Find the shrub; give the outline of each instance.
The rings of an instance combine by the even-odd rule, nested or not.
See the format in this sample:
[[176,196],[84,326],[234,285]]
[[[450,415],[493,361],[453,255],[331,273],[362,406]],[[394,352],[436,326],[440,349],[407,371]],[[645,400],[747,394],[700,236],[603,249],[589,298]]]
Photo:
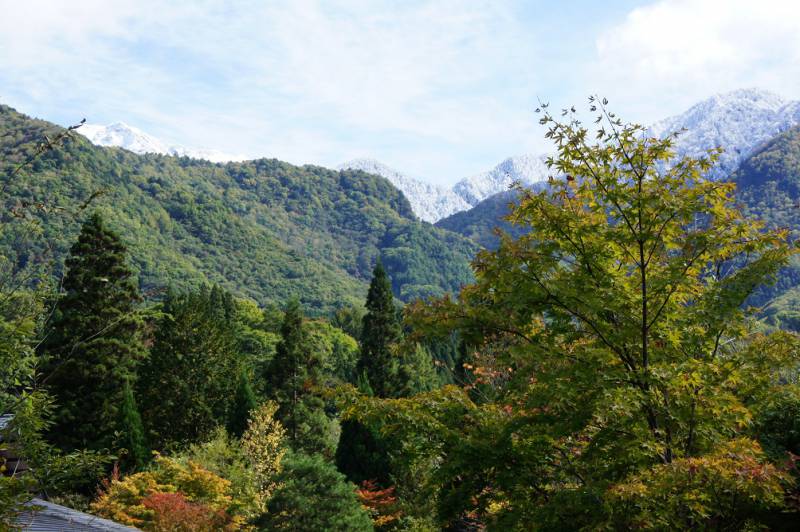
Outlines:
[[[92,511],[99,515],[127,525],[135,526],[144,530],[195,530],[190,527],[194,522],[215,522],[215,530],[239,530],[242,521],[241,517],[230,515],[229,510],[232,503],[230,482],[207,470],[191,460],[184,464],[176,460],[156,455],[154,469],[127,476],[123,479],[113,478],[107,483],[104,491],[91,507]],[[169,508],[182,509],[177,518],[186,518],[186,522],[175,521],[183,528],[159,528],[169,521],[158,512],[166,512]],[[183,505],[177,498],[152,497],[164,494],[177,494],[192,506]]]

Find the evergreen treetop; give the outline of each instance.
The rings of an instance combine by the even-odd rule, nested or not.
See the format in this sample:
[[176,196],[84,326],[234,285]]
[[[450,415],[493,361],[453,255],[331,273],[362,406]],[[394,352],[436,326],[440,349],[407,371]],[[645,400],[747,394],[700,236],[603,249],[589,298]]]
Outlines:
[[183,293],[170,291],[163,304],[161,316],[157,321],[150,355],[141,368],[138,398],[149,442],[159,450],[198,441],[211,433],[216,425],[227,424],[236,393],[237,383],[244,363],[238,349],[234,307],[232,297],[219,287],[203,287],[195,291]]
[[338,438],[333,421],[329,419],[324,409],[325,404],[315,388],[322,383],[322,361],[319,353],[311,348],[300,303],[295,299],[287,304],[281,329],[281,340],[277,347],[275,356],[269,366],[266,378],[270,396],[278,405],[276,417],[286,429],[288,437],[294,449],[300,449],[307,453],[320,453],[329,457],[333,455]]
[[392,346],[400,339],[401,329],[397,317],[390,280],[379,259],[374,269],[366,303],[367,312],[362,319],[361,354],[358,367],[359,373],[365,374],[371,388],[378,397],[386,397],[391,395],[396,387],[394,382],[397,372],[397,360],[392,351]]
[[57,402],[56,423],[51,432],[52,439],[64,448],[110,448],[121,443],[118,439],[122,429],[120,412],[125,384],[136,379],[136,366],[146,353],[142,338],[143,323],[135,308],[141,300],[133,273],[126,263],[126,248],[117,235],[106,227],[101,216],[94,212],[83,225],[78,239],[71,249],[63,284],[64,294],[57,303],[53,319],[41,348],[44,355],[43,378]]

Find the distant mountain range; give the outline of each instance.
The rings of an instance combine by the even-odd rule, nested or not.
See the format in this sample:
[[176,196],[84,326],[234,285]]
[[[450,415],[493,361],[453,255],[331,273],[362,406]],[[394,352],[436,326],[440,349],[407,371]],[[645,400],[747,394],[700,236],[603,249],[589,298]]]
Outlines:
[[[338,171],[316,166],[297,166],[270,158],[224,164],[152,153],[139,154],[115,147],[98,147],[78,135],[56,151],[46,153],[17,178],[5,184],[0,239],[0,254],[8,263],[21,266],[62,261],[77,235],[81,216],[64,215],[94,196],[90,209],[100,209],[110,226],[122,236],[143,290],[155,293],[168,286],[180,290],[200,283],[219,284],[239,296],[248,297],[264,305],[280,305],[292,297],[298,297],[311,314],[331,313],[342,305],[363,303],[376,259],[380,258],[390,275],[395,294],[403,301],[452,293],[473,279],[469,263],[479,247],[467,238],[417,220],[406,197],[385,178],[355,170]],[[36,148],[41,139],[58,135],[63,129],[0,105],[0,175],[7,175]],[[109,128],[103,141],[122,142],[140,151],[162,151],[162,145],[139,134],[129,138],[124,128]],[[14,208],[43,203],[49,207],[25,212],[37,221],[14,217]]]
[[[718,145],[725,150],[713,172],[716,178],[728,177],[755,148],[779,134],[800,123],[800,102],[785,100],[773,93],[758,89],[742,89],[709,98],[693,106],[685,112],[662,120],[650,126],[649,133],[659,136],[686,129],[676,140],[675,148],[678,153],[697,156]],[[387,178],[408,197],[414,211],[422,220],[437,222],[466,210],[463,206],[475,207],[483,201],[497,194],[506,192],[511,184],[518,181],[527,186],[545,181],[550,173],[544,162],[546,154],[525,154],[506,159],[492,169],[461,180],[450,189],[442,187],[432,187],[372,160],[361,169]],[[498,206],[506,204],[509,196],[505,195],[480,208],[483,213],[498,212]],[[453,229],[455,221],[438,224]],[[447,208],[430,208],[429,205],[441,205]],[[462,216],[455,220],[476,219]],[[425,198],[415,198],[421,194]],[[470,226],[469,232],[476,228]]]
[[[650,126],[650,133],[661,135],[687,128],[676,142],[676,149],[680,154],[699,155],[709,148],[720,146],[726,149],[714,171],[716,177],[723,178],[735,171],[740,163],[758,146],[800,122],[800,101],[785,101],[778,95],[759,89],[742,89],[712,97],[693,106],[683,113],[664,119]],[[386,178],[407,197],[416,216],[422,220],[433,223],[474,207],[482,201],[508,189],[512,183],[518,181],[526,185],[545,181],[549,173],[542,154],[524,154],[506,159],[490,170],[462,179],[451,188],[437,186],[409,176],[374,159],[357,159],[341,164],[338,168],[359,170]],[[168,145],[140,130],[122,123],[116,123],[108,126],[85,125],[80,131],[97,145],[121,147],[137,153],[158,153],[202,159],[218,162],[245,159],[212,150],[200,150]]]
[[[300,167],[270,159],[220,164],[205,161],[228,156],[170,146],[124,123],[81,129],[94,143],[127,148],[99,148],[80,138],[34,164],[29,179],[12,185],[11,196],[33,204],[42,197],[77,204],[98,190],[110,191],[98,201],[114,227],[125,234],[144,288],[213,281],[262,303],[280,302],[296,295],[314,312],[330,312],[343,302],[358,302],[363,297],[375,258],[380,257],[391,274],[395,291],[404,301],[455,291],[472,278],[468,262],[480,246],[492,247],[497,244],[496,225],[512,233],[521,229],[505,226],[502,219],[516,196],[506,188],[515,179],[537,188],[548,173],[540,155],[510,158],[491,170],[461,181],[451,189],[425,184],[368,158],[343,164],[339,171],[309,165]],[[751,88],[713,97],[650,127],[656,135],[687,127],[676,143],[677,152],[696,155],[718,144],[727,149],[716,175],[739,183],[738,198],[746,210],[772,225],[787,227],[800,239],[800,104]],[[0,160],[13,165],[45,134],[52,135],[60,129],[0,106]],[[800,313],[793,310],[800,302],[800,258],[781,274],[776,285],[762,288],[753,298],[753,305],[770,304],[767,314],[773,323],[800,330]],[[57,256],[65,254],[76,231],[74,223],[56,217],[41,225]],[[0,251],[9,256],[22,252],[12,231],[0,237]],[[50,252],[48,247],[34,248],[18,259],[27,261]],[[160,153],[191,157],[181,160]],[[437,222],[435,227],[414,218]]]

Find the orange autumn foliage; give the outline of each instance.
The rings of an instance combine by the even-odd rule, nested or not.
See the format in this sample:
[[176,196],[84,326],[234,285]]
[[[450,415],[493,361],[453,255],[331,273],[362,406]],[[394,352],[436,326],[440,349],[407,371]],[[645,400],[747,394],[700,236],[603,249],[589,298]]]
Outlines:
[[395,489],[393,486],[385,489],[380,489],[377,485],[375,481],[365,480],[357,491],[357,495],[363,507],[367,510],[371,517],[376,528],[380,528],[390,524],[398,520],[401,514],[396,508],[397,497],[395,495]]

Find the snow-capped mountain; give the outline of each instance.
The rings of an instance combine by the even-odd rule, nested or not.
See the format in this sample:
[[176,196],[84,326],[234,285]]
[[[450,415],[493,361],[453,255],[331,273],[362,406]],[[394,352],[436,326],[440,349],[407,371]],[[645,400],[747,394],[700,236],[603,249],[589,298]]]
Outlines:
[[775,94],[761,89],[740,89],[732,92],[716,95],[693,106],[684,113],[664,119],[651,126],[650,132],[658,137],[686,128],[675,141],[675,149],[680,155],[701,156],[707,150],[718,146],[724,149],[719,162],[712,172],[713,177],[722,179],[731,174],[746,157],[752,153],[753,149],[784,131],[800,123],[800,101],[787,101]]
[[492,169],[488,171],[463,179],[454,185],[453,191],[472,207],[484,199],[500,192],[507,191],[512,183],[519,181],[523,184],[530,184],[545,181],[550,173],[545,163],[545,155],[526,154],[506,159]]
[[205,149],[192,149],[177,145],[169,145],[139,129],[121,122],[116,122],[108,125],[85,124],[77,130],[91,141],[94,145],[120,147],[139,154],[150,153],[155,153],[178,156],[183,156],[217,162],[241,161],[248,158],[240,155],[229,155],[217,150]]
[[[800,123],[800,101],[787,101],[770,92],[758,89],[742,89],[714,96],[695,105],[683,113],[661,120],[650,127],[650,133],[660,136],[686,128],[674,143],[678,153],[698,156],[717,145],[725,149],[713,173],[714,178],[723,178],[731,174],[756,147],[788,129]],[[490,196],[507,190],[510,184],[517,181],[528,185],[546,180],[550,173],[544,162],[546,155],[526,154],[506,159],[492,169],[461,180],[450,189],[430,184],[403,174],[373,159],[356,159],[340,165],[339,169],[356,169],[385,177],[407,197],[415,214],[421,219],[432,223],[458,212],[469,209]],[[167,144],[134,127],[119,122],[105,126],[86,124],[78,130],[96,144],[103,146],[118,146],[137,153],[159,153],[204,159],[216,162],[244,160],[245,156],[233,156],[214,150],[197,150]]]
[[388,180],[405,195],[411,205],[413,212],[422,220],[432,223],[457,212],[468,209],[472,206],[455,192],[446,188],[437,186],[412,178],[397,171],[376,160],[367,158],[362,158],[349,161],[338,166],[339,170],[350,169],[359,170],[384,177]]
[[[719,146],[725,149],[718,164],[712,171],[712,176],[720,179],[729,176],[747,156],[759,145],[773,138],[780,133],[800,123],[800,101],[786,101],[776,94],[760,89],[743,89],[716,95],[693,106],[683,113],[661,120],[649,128],[649,133],[659,136],[686,129],[676,140],[675,149],[681,155],[701,156],[709,149]],[[464,179],[456,184],[453,190],[472,205],[508,188],[510,182],[517,181],[528,184],[544,181],[549,174],[544,162],[545,156],[529,154],[505,160],[492,170]]]

